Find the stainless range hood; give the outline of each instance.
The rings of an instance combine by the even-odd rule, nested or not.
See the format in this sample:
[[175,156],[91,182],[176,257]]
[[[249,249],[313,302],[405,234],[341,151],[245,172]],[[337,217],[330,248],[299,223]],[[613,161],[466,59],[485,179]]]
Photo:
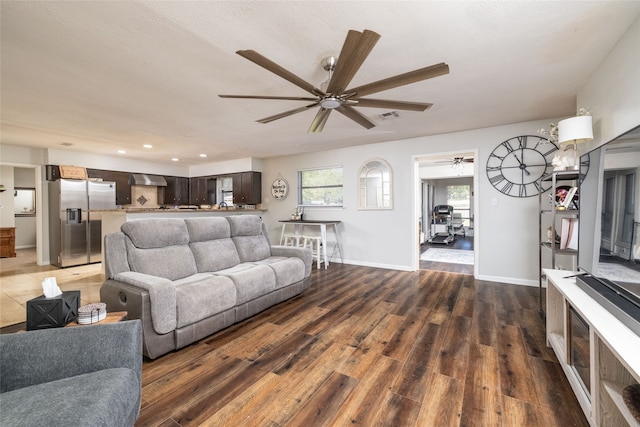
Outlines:
[[132,173],[129,178],[129,184],[135,185],[154,186],[160,186],[164,187],[168,185],[164,177],[156,175]]

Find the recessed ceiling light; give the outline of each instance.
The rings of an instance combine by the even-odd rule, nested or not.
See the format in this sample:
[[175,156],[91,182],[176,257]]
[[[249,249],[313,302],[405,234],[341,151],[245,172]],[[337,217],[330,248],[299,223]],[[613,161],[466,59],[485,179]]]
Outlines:
[[116,151],[120,154],[126,154],[126,151],[121,149],[122,150],[118,150]]
[[171,160],[176,162],[180,160],[177,158],[172,158]]
[[204,158],[208,157],[207,156],[206,154],[200,154],[199,157]]
[[152,145],[150,144],[144,144],[143,147],[146,148],[152,148]]

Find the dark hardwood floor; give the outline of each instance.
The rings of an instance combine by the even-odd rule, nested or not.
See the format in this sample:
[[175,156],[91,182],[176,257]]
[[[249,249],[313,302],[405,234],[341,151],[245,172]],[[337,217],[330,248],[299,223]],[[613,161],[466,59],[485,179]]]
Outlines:
[[551,349],[546,346],[543,316],[538,310],[538,288],[477,281],[473,276],[433,271],[406,272],[337,264],[332,264],[328,270],[314,270],[312,287],[303,294],[192,345],[143,365],[143,404],[137,426],[347,426],[589,426]]

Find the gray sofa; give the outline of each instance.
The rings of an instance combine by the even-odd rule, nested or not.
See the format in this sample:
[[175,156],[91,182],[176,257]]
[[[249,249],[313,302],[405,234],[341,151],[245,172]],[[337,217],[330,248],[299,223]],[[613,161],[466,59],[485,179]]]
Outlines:
[[42,330],[0,335],[0,426],[133,426],[139,414],[141,399],[142,345],[142,330],[140,320],[115,323]]
[[105,236],[104,257],[106,279],[100,290],[101,301],[107,304],[107,311],[127,311],[129,318],[141,319],[143,324],[143,354],[152,359],[185,346],[303,292],[309,287],[312,259],[310,249],[284,246],[271,246],[260,217],[256,215],[235,215],[226,217],[166,218],[136,220],[123,223],[120,232]]

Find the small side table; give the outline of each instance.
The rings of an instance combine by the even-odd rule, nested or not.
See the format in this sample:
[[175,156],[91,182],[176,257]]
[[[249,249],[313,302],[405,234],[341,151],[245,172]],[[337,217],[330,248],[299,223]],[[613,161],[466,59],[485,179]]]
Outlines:
[[100,321],[84,325],[80,325],[77,321],[73,321],[66,325],[65,327],[89,326],[93,325],[109,323],[115,323],[121,321],[126,320],[128,312],[124,311],[118,312],[107,312],[106,318]]

